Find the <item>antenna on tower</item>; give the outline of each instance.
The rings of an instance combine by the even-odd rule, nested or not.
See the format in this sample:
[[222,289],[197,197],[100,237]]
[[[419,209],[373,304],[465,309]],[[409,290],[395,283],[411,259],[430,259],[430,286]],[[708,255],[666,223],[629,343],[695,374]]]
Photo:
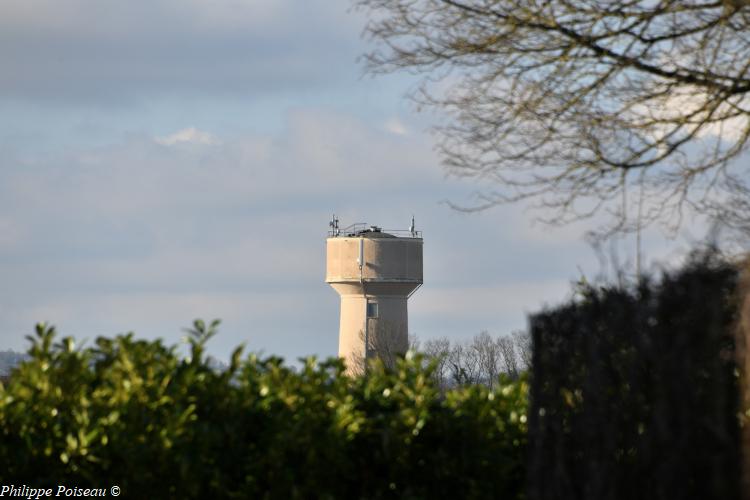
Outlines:
[[412,237],[415,237],[416,234],[415,229],[415,220],[414,215],[412,215],[411,222],[409,229],[410,232]]
[[331,227],[332,236],[338,237],[340,232],[339,227],[339,220],[334,213],[332,217],[332,219],[329,223],[329,227]]

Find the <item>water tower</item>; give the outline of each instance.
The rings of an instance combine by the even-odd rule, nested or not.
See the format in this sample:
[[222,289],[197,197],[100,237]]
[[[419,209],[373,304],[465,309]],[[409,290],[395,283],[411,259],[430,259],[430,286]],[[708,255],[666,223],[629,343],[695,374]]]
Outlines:
[[339,294],[341,298],[339,344],[338,355],[345,359],[350,373],[356,373],[364,368],[363,360],[378,355],[388,363],[395,355],[405,353],[408,348],[408,324],[407,299],[423,284],[423,241],[421,232],[415,230],[413,217],[409,230],[386,230],[359,222],[340,230],[338,220],[334,214],[327,240],[327,257],[326,280]]

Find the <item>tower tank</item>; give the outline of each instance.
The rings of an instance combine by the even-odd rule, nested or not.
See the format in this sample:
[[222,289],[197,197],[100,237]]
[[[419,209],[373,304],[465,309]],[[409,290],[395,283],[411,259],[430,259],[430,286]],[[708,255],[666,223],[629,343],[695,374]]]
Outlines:
[[396,356],[408,350],[408,298],[423,284],[423,241],[421,232],[415,230],[413,217],[409,231],[386,230],[359,222],[341,230],[338,226],[338,220],[334,215],[327,240],[326,282],[332,286],[341,297],[339,342],[338,355],[346,360],[348,373],[354,374],[364,371],[366,359],[378,356],[387,364],[392,364]]

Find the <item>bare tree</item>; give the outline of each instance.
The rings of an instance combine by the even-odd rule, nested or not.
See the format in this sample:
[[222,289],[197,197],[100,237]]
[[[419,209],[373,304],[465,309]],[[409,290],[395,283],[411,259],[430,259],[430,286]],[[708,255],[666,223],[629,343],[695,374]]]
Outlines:
[[529,332],[522,330],[518,330],[511,333],[511,337],[515,346],[515,349],[521,362],[522,369],[527,370],[531,368],[532,360],[532,344]]
[[504,368],[504,372],[514,379],[518,378],[520,371],[515,347],[515,343],[512,337],[502,336],[497,338],[496,342],[501,355]]
[[500,373],[505,373],[514,378],[519,377],[522,371],[530,368],[531,358],[531,346],[530,337],[526,331],[515,331],[509,336],[494,338],[486,331],[482,331],[470,340],[452,343],[445,337],[425,341],[421,351],[429,361],[435,361],[436,368],[433,374],[436,384],[443,389],[458,385],[483,384],[492,387],[497,381]]
[[451,342],[445,337],[435,339],[429,339],[424,344],[423,352],[429,361],[434,361],[435,365],[435,370],[433,374],[434,379],[438,387],[443,388],[447,388],[449,379],[448,380],[449,373],[448,358],[451,348]]
[[479,373],[478,381],[490,387],[495,384],[499,376],[502,352],[498,343],[491,337],[487,331],[483,331],[474,337],[470,345],[475,355]]
[[637,230],[655,221],[675,231],[687,211],[719,218],[730,226],[747,229],[747,200],[750,195],[748,162],[731,161],[747,149],[750,132],[750,3],[746,0],[583,0],[534,2],[525,0],[353,0],[354,4],[371,15],[365,31],[377,46],[366,58],[371,73],[405,70],[425,75],[422,86],[412,95],[421,104],[446,109],[452,118],[439,130],[438,148],[450,173],[489,181],[490,187],[468,211],[503,203],[529,199],[544,210],[545,222],[564,223],[604,212],[612,215],[605,232]]
[[451,385],[470,385],[479,383],[481,380],[481,372],[475,350],[472,349],[466,344],[456,342],[451,348],[447,358]]
[[421,347],[421,341],[417,335],[412,333],[408,333],[408,340],[407,338],[408,346],[408,350],[411,351],[420,351]]

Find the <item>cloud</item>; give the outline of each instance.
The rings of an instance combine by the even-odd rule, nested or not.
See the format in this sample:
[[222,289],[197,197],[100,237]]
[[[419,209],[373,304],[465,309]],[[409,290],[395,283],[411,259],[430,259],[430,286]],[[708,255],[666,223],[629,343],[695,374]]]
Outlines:
[[408,135],[409,131],[402,121],[397,118],[391,118],[384,124],[385,130],[394,134],[399,135]]
[[[731,141],[741,140],[750,125],[745,113],[738,112],[742,109],[747,109],[749,101],[743,97],[729,99],[714,106],[716,98],[700,87],[685,85],[673,89],[632,107],[631,111],[636,119],[650,124],[647,130],[656,138],[661,138],[672,132],[675,124],[683,122],[684,133],[694,133],[698,139],[715,138]],[[710,119],[714,121],[704,124],[700,122]]]
[[205,145],[217,145],[219,142],[217,138],[208,132],[201,131],[192,126],[178,131],[172,134],[154,139],[157,144],[168,146],[172,146],[177,144],[186,143]]
[[462,320],[465,317],[478,315],[499,317],[505,314],[514,313],[522,314],[525,308],[534,310],[543,306],[559,302],[566,298],[570,286],[568,280],[543,280],[536,281],[530,280],[496,283],[490,285],[437,287],[428,288],[421,293],[419,314]]
[[0,64],[4,71],[0,83],[0,98],[88,102],[116,106],[132,100],[180,94],[228,95],[257,98],[261,95],[335,84],[342,71],[355,69],[353,62],[359,52],[359,17],[347,15],[346,1],[314,0],[300,2],[265,0],[218,0],[211,2],[163,0],[139,0],[106,4],[96,0],[6,0],[0,3]]
[[526,327],[525,313],[567,297],[567,283],[578,275],[577,265],[595,275],[599,264],[586,244],[565,233],[566,238],[531,238],[519,207],[502,207],[472,216],[452,211],[438,200],[462,198],[468,186],[443,176],[429,138],[415,133],[406,137],[383,130],[378,123],[316,108],[292,110],[279,132],[223,136],[211,130],[184,126],[162,136],[130,135],[108,146],[79,148],[59,155],[8,156],[0,172],[0,348],[23,348],[22,337],[36,321],[49,320],[68,334],[91,338],[132,329],[146,337],[162,336],[176,343],[184,327],[196,317],[224,319],[222,333],[209,349],[223,357],[239,342],[290,358],[310,354],[335,355],[338,332],[339,297],[324,281],[325,236],[332,211],[339,215],[343,225],[363,221],[389,228],[407,228],[413,213],[425,239],[425,284],[410,300],[410,328],[422,337],[469,337],[487,328],[495,335]]
[[427,225],[426,210],[435,208],[439,194],[424,195],[426,185],[439,189],[442,179],[428,140],[405,141],[349,116],[311,109],[291,112],[282,131],[274,135],[253,134],[227,138],[189,126],[157,138],[137,134],[110,146],[69,151],[63,155],[9,158],[0,173],[0,227],[7,230],[0,252],[0,301],[3,305],[0,332],[4,341],[29,330],[35,321],[50,320],[70,334],[92,336],[132,329],[152,337],[171,325],[173,333],[196,317],[222,317],[229,325],[219,345],[228,349],[252,335],[254,346],[289,356],[335,353],[338,324],[338,296],[323,282],[325,235],[331,211],[339,211],[345,220],[358,221],[363,215],[389,226],[402,220],[405,228],[412,213],[424,214],[419,223]]
[[590,250],[569,230],[563,238],[543,228],[528,229],[528,218],[516,207],[502,207],[480,214],[458,214],[439,200],[461,201],[474,186],[444,177],[430,138],[419,132],[429,119],[408,117],[387,103],[398,99],[395,83],[355,87],[362,19],[348,11],[349,0],[166,0],[114,2],[95,0],[6,0],[0,3],[0,98],[8,123],[0,129],[0,348],[20,349],[35,321],[50,320],[66,334],[91,338],[133,329],[140,336],[177,341],[194,317],[223,318],[222,332],[208,348],[223,357],[238,343],[293,358],[304,354],[335,355],[340,298],[324,281],[325,235],[332,211],[346,223],[368,222],[389,228],[407,228],[412,214],[425,237],[425,286],[410,300],[411,328],[424,337],[473,335],[484,329],[503,334],[525,325],[524,312],[558,296]]

